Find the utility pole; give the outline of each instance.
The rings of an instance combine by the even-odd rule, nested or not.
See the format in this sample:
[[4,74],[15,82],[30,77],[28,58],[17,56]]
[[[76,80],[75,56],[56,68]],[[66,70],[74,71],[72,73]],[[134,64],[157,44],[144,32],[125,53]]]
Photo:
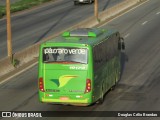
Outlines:
[[95,16],[98,20],[98,0],[95,0],[94,9]]
[[6,16],[7,22],[7,43],[8,53],[8,57],[10,57],[11,61],[13,59],[12,56],[12,42],[11,29],[11,22],[10,9],[10,0],[6,0],[6,12],[7,18]]

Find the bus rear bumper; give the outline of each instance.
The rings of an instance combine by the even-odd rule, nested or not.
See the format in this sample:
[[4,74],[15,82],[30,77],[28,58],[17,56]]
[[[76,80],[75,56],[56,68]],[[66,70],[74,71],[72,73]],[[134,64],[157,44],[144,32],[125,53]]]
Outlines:
[[43,100],[41,102],[47,103],[60,104],[66,104],[80,106],[86,106],[90,105],[89,99],[88,98],[81,100],[76,100],[70,99],[72,100],[65,100],[55,99],[51,99],[44,98],[40,99]]

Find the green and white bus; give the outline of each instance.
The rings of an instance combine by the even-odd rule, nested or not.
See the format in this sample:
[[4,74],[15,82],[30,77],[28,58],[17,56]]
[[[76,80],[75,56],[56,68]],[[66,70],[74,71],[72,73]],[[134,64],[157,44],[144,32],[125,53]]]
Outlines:
[[121,48],[124,47],[124,42],[122,42],[120,35],[118,31],[101,29],[99,28],[79,28],[74,30],[65,32],[60,36],[59,36],[41,44],[40,48],[39,57],[39,69],[38,73],[39,80],[38,84],[39,88],[39,101],[46,103],[61,104],[80,105],[87,106],[93,103],[98,102],[103,102],[103,98],[104,94],[114,86],[115,86],[118,81],[120,77],[120,69]]

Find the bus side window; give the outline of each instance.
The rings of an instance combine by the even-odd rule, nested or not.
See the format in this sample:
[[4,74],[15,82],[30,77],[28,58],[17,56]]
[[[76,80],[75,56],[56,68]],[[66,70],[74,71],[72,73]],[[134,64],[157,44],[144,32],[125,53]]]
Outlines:
[[94,67],[96,71],[99,67],[100,65],[100,59],[99,46],[97,44],[94,48]]
[[97,50],[99,54],[98,55],[98,61],[99,65],[101,65],[102,59],[102,50],[101,45],[102,44],[98,45],[98,50]]
[[104,54],[104,60],[105,62],[108,61],[107,54],[107,46],[108,48],[107,44],[107,40],[106,40],[103,45],[104,47],[103,46]]
[[104,43],[105,42],[101,43],[100,48],[101,46],[101,53],[100,51],[101,54],[102,64],[106,63],[105,62],[105,47]]
[[112,59],[115,55],[115,50],[114,43],[115,39],[114,41],[114,36],[113,35],[109,38],[108,43],[108,51],[109,59]]
[[94,62],[94,68],[96,71],[97,67],[97,58],[96,49],[96,45],[93,49]]
[[110,48],[110,39],[109,37],[106,43],[106,48],[107,46],[106,51],[106,60],[109,61],[110,57],[110,51],[111,53]]

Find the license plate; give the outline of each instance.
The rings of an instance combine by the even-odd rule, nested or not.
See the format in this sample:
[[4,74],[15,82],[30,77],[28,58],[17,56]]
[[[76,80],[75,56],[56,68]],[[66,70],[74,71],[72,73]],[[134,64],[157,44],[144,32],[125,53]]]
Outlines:
[[69,98],[67,97],[60,97],[60,100],[69,100]]

